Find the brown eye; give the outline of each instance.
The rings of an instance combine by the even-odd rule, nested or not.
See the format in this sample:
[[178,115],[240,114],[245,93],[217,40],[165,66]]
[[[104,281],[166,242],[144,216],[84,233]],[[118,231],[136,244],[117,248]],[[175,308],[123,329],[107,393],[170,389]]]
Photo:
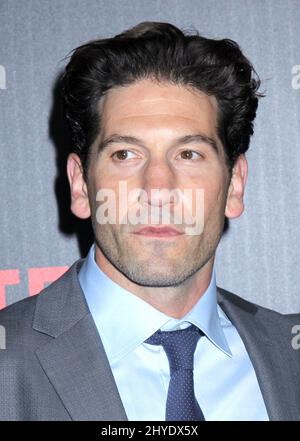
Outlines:
[[196,159],[201,156],[199,153],[191,150],[184,150],[186,151],[182,151],[180,154],[181,159],[188,160]]
[[126,149],[122,149],[115,152],[111,155],[112,158],[118,161],[124,161],[128,159],[133,159],[134,157],[134,153]]
[[111,156],[118,158],[116,159],[121,160],[122,160],[126,159],[128,155],[128,151],[126,150],[120,150],[116,152]]

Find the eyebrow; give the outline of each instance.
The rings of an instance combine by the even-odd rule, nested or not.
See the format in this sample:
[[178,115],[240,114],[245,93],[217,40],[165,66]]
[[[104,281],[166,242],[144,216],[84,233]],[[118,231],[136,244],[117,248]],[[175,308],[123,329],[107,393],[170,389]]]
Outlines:
[[[193,143],[203,143],[208,145],[214,149],[218,154],[218,147],[216,141],[210,137],[203,134],[197,133],[198,134],[193,134],[180,137],[174,140],[172,144],[173,147],[180,145],[187,145]],[[119,144],[124,143],[126,144],[137,145],[144,148],[147,148],[143,141],[141,139],[131,136],[125,136],[117,134],[113,134],[102,141],[99,145],[99,151],[103,151],[106,148],[111,144],[115,143]]]

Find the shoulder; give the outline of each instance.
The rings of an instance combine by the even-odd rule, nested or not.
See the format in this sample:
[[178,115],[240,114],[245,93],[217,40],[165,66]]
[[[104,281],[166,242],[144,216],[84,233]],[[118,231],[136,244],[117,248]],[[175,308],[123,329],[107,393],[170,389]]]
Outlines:
[[32,323],[32,320],[36,306],[37,296],[32,296],[19,301],[11,305],[6,307],[0,311],[0,324],[6,331],[7,335],[14,334],[19,331],[24,332],[26,327],[30,327]]
[[[34,324],[37,318],[41,317],[53,321],[58,318],[58,312],[66,301],[68,294],[72,290],[77,279],[77,273],[82,261],[80,260],[72,265],[69,270],[53,283],[44,289],[37,295],[23,299],[6,307],[0,311],[0,322],[1,332],[5,334],[6,344],[6,349],[19,348],[20,346],[27,347],[33,343],[32,337],[34,334]],[[10,351],[4,351],[6,354]]]
[[249,301],[233,293],[219,287],[217,288],[218,294],[218,302],[220,306],[224,311],[233,309],[241,314],[246,313],[260,317],[260,318],[272,321],[272,322],[278,320],[280,323],[295,324],[297,321],[300,325],[300,313],[284,314],[274,310],[267,308],[255,303]]

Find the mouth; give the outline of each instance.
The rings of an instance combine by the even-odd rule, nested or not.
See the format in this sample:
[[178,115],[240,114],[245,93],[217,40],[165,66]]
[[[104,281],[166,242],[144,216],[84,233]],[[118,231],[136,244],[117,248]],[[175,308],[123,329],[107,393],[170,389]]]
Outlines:
[[163,227],[159,226],[156,227],[152,226],[149,226],[141,228],[133,233],[135,235],[148,237],[165,238],[171,238],[180,236],[184,234],[184,233],[172,227],[166,226]]

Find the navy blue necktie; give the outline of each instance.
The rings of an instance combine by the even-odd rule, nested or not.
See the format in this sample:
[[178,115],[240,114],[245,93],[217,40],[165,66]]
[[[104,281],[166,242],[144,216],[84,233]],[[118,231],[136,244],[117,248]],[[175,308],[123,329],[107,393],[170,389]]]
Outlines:
[[162,345],[168,357],[170,369],[170,381],[168,391],[166,409],[166,421],[204,421],[205,419],[201,409],[196,399],[194,391],[194,380],[193,376],[194,354],[198,340],[204,334],[196,326],[192,325],[187,328],[180,330],[163,332],[159,330],[144,342],[155,345]]

